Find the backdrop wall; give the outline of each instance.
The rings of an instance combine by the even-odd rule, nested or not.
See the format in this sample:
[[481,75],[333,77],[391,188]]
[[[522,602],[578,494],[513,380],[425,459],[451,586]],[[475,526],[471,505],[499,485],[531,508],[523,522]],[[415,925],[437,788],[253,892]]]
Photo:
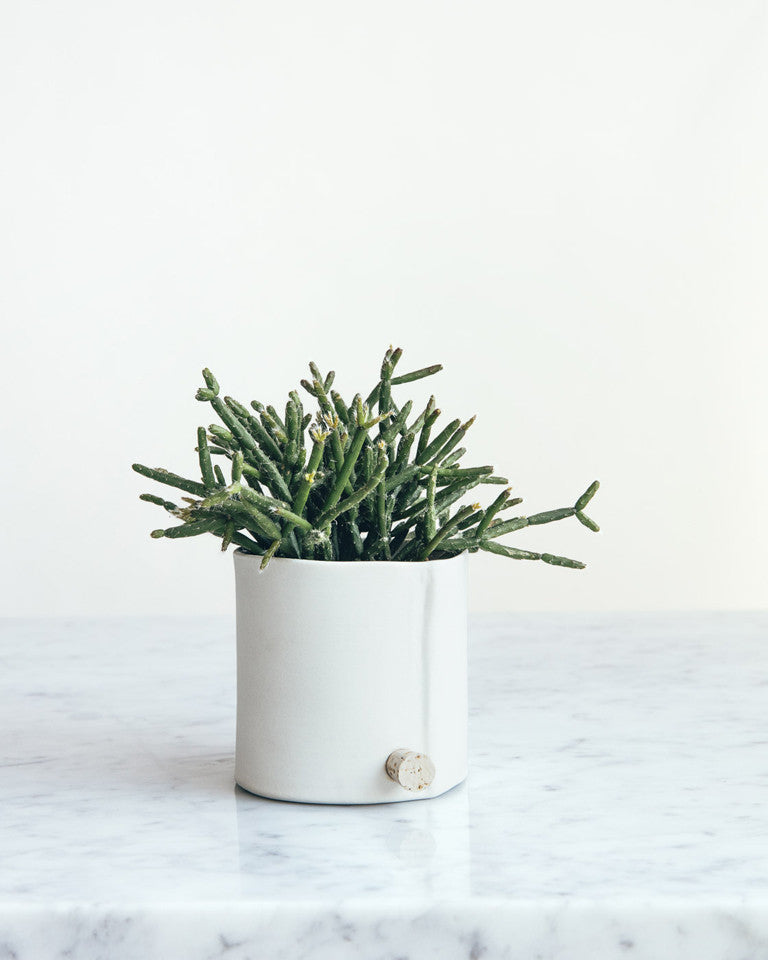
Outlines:
[[590,510],[604,530],[596,537],[573,521],[518,533],[516,542],[587,560],[582,573],[481,555],[471,565],[474,609],[639,609],[764,607],[766,603],[766,277],[768,181],[766,6],[758,2],[440,2],[211,3],[170,1],[34,3],[7,2],[0,39],[0,229],[3,418],[1,612],[6,615],[231,611],[233,564],[212,538],[176,543],[148,539],[163,517],[136,497],[154,486],[129,470],[133,460],[192,474],[196,426],[211,416],[193,397],[206,364],[234,397],[282,400],[313,358],[351,392],[373,382],[386,345],[401,344],[406,368],[442,361],[445,372],[413,392],[425,397],[432,388],[448,417],[478,414],[469,454],[507,474],[530,512],[571,504],[594,477],[603,485]]

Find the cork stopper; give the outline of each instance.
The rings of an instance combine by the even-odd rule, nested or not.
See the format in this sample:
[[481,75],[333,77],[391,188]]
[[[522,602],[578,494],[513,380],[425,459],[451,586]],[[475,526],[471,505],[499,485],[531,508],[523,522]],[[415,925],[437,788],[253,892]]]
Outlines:
[[435,767],[432,761],[424,754],[405,749],[399,749],[392,752],[386,760],[386,770],[389,777],[408,791],[420,791],[426,789],[433,782],[435,775]]

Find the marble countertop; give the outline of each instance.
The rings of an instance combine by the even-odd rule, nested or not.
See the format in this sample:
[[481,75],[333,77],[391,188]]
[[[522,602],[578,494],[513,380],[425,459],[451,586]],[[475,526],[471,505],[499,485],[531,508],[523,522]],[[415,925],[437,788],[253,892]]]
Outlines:
[[291,804],[260,799],[234,787],[234,622],[222,618],[0,620],[0,960],[348,960],[454,960],[610,960],[766,960],[768,956],[768,613],[698,614],[496,615],[472,621],[470,678],[470,775],[468,781],[436,800],[356,807]]

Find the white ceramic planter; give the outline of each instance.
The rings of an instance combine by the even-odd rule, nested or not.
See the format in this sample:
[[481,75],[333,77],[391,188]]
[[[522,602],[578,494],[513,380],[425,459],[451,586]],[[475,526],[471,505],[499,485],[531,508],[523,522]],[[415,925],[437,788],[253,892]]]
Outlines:
[[[235,550],[237,609],[237,711],[236,782],[247,790],[266,797],[294,801],[347,804],[402,801],[438,796],[466,778],[467,738],[467,659],[466,556],[427,562],[327,562],[273,558],[264,572],[259,572],[259,558]],[[397,783],[399,751],[414,751],[400,765]]]

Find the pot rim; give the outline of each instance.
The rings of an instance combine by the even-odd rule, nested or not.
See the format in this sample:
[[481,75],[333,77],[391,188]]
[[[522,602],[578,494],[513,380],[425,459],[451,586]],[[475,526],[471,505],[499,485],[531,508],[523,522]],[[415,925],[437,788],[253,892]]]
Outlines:
[[[452,557],[421,561],[371,560],[358,560],[334,561],[309,559],[305,558],[273,557],[269,562],[269,566],[276,563],[281,565],[288,564],[311,565],[327,567],[365,567],[372,566],[418,568],[428,564],[441,563],[449,563],[454,561],[465,560],[468,555],[469,550],[465,550]],[[235,558],[244,561],[262,561],[262,555],[248,553],[238,546],[233,553]]]

